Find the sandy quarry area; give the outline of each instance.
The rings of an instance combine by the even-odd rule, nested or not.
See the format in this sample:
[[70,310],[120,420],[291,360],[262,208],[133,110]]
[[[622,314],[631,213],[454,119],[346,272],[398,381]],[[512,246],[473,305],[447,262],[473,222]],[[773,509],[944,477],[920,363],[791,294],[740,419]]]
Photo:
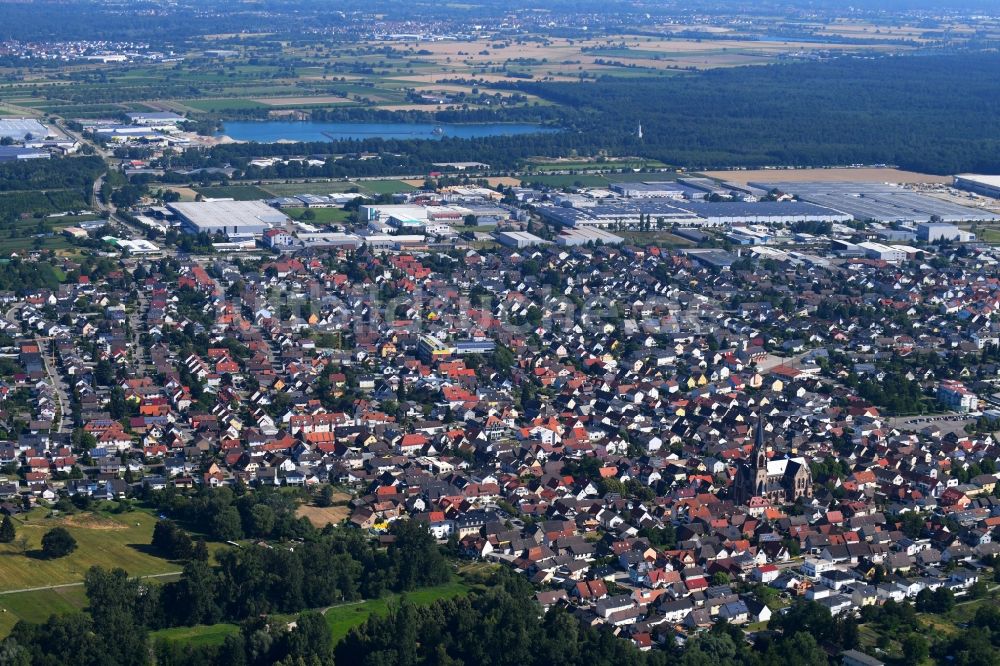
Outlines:
[[940,176],[887,168],[832,168],[828,169],[777,169],[710,171],[700,172],[705,176],[735,183],[744,184],[753,181],[807,182],[811,181],[893,183],[909,184],[932,183],[950,184],[953,180],[951,176]]

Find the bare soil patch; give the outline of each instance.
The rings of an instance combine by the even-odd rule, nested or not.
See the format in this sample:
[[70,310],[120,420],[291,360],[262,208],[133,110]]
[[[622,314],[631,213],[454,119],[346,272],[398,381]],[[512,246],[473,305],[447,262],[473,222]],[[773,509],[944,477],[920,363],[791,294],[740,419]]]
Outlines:
[[[296,511],[296,517],[306,517],[315,527],[320,528],[324,527],[328,523],[338,524],[350,515],[350,509],[346,506],[318,507],[309,505],[301,505]],[[341,499],[335,496],[334,501],[346,501],[349,496],[343,495]]]
[[813,181],[843,182],[900,183],[906,184],[937,183],[951,184],[952,176],[941,176],[894,169],[868,168],[832,168],[830,169],[778,169],[711,171],[700,172],[705,176],[742,184],[752,181],[808,182]]

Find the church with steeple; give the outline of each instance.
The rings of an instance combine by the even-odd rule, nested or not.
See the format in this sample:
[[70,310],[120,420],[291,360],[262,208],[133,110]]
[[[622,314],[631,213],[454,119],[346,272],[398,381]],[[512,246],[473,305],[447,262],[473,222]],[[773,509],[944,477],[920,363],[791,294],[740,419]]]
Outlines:
[[808,465],[804,457],[786,458],[772,460],[768,458],[768,447],[765,437],[763,419],[759,418],[756,424],[753,449],[750,458],[739,465],[733,488],[732,497],[738,505],[749,505],[754,498],[760,498],[768,503],[775,504],[792,503],[800,497],[812,497],[812,476]]

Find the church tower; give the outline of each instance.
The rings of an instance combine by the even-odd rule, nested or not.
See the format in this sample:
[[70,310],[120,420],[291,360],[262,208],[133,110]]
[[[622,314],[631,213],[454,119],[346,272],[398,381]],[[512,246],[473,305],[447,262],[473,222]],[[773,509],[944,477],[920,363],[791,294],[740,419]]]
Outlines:
[[756,425],[754,443],[752,455],[752,466],[753,486],[749,493],[749,496],[765,496],[768,480],[766,445],[764,435],[763,418],[759,417]]

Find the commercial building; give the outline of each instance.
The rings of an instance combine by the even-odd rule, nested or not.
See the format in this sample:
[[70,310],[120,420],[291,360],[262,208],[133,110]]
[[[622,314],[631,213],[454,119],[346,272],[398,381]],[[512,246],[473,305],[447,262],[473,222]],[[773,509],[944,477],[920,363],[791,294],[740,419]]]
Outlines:
[[960,229],[954,225],[939,223],[925,223],[917,225],[917,232],[916,237],[920,240],[927,242],[934,242],[943,240],[950,241],[971,241],[975,240],[975,235],[969,232]]
[[155,255],[160,253],[161,249],[153,243],[144,239],[123,239],[111,236],[107,236],[102,239],[111,245],[115,246],[134,255]]
[[866,258],[877,259],[891,263],[901,263],[907,259],[907,253],[894,247],[875,242],[862,242],[857,245],[864,250]]
[[430,222],[442,222],[461,225],[466,215],[471,214],[471,210],[464,207],[451,205],[445,206],[391,205],[364,205],[359,207],[359,220],[366,222],[375,221],[387,223],[397,228],[418,228],[426,226]]
[[49,129],[38,121],[33,119],[24,119],[4,118],[0,120],[0,139],[8,139],[22,143],[31,139],[42,139],[52,135]]
[[299,233],[297,236],[297,241],[304,249],[318,247],[341,247],[358,248],[364,243],[364,239],[356,234],[327,232],[318,232],[314,233]]
[[954,185],[958,188],[994,198],[1000,198],[1000,176],[992,175],[961,174],[954,177]]
[[266,200],[269,205],[279,208],[296,208],[300,207],[311,208],[326,208],[341,207],[358,198],[366,198],[362,193],[333,193],[328,195],[303,194]]
[[518,231],[505,231],[494,234],[497,240],[503,246],[519,249],[538,245],[549,244],[549,242],[531,233]]
[[364,245],[373,250],[380,251],[398,251],[410,249],[417,249],[426,247],[427,243],[427,237],[421,234],[391,235],[382,234],[364,233],[359,235]]
[[168,112],[147,112],[143,113],[128,113],[127,116],[132,124],[154,126],[172,126],[184,121],[184,117],[174,113]]
[[290,219],[284,214],[261,201],[241,201],[221,200],[219,201],[170,203],[166,207],[181,219],[183,230],[189,233],[207,233],[211,235],[222,233],[231,239],[238,238],[259,237],[270,228],[286,226]]
[[645,182],[630,182],[614,183],[610,184],[610,190],[625,197],[634,198],[663,198],[681,200],[686,197],[687,191],[684,187],[679,186],[676,181],[670,181],[660,182],[649,181]]

